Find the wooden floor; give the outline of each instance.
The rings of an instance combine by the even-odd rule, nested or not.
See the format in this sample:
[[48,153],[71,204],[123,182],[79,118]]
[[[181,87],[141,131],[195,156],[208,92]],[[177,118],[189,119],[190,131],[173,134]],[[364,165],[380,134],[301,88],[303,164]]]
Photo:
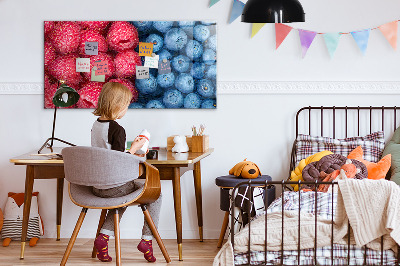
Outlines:
[[[136,247],[140,240],[121,240],[122,254],[122,265],[167,265],[171,266],[176,265],[212,265],[213,259],[219,250],[216,248],[217,244],[217,240],[204,240],[204,242],[199,242],[199,240],[183,240],[183,261],[178,261],[178,252],[176,240],[163,240],[172,261],[169,265],[166,263],[156,242],[154,240],[153,247],[157,260],[155,264],[150,264],[143,258],[143,254],[136,249]],[[0,246],[0,265],[4,266],[15,265],[60,265],[61,260],[67,246],[69,239],[62,239],[59,242],[54,239],[40,239],[36,247],[26,247],[24,260],[19,260],[20,248],[20,242],[16,241],[12,241],[9,247],[4,247]],[[110,240],[109,254],[113,257],[113,262],[109,263],[100,262],[97,258],[91,258],[91,253],[93,245],[93,240],[89,239],[77,239],[68,260],[67,265],[115,265],[114,258],[115,255],[113,239]]]

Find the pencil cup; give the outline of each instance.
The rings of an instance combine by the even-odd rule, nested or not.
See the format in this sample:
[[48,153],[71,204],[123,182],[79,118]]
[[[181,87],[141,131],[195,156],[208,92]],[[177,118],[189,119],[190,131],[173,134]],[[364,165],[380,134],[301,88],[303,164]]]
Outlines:
[[192,152],[204,152],[208,150],[209,148],[209,136],[207,135],[204,135],[200,136],[192,136]]

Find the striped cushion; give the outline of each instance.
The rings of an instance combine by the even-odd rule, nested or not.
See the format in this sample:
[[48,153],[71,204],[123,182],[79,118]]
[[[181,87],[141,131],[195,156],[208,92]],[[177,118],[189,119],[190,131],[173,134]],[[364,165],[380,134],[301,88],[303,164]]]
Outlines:
[[[6,238],[10,238],[13,240],[21,240],[22,224],[22,218],[17,218],[19,219],[11,220],[4,220],[3,227],[1,233],[3,239]],[[30,239],[34,237],[40,238],[40,237],[39,217],[33,217],[29,219],[28,226],[27,239]]]
[[350,152],[358,146],[362,146],[364,153],[364,159],[371,162],[377,162],[380,160],[384,147],[384,135],[383,131],[379,131],[370,134],[363,137],[354,137],[342,139],[335,139],[327,137],[314,136],[299,134],[296,140],[296,153],[295,160],[296,166],[303,159],[316,153],[324,150],[328,150],[334,153],[343,155],[347,157]]

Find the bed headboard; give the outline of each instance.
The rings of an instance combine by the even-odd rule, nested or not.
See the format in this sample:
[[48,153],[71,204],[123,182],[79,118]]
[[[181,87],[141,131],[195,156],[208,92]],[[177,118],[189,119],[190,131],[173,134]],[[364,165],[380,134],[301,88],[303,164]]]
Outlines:
[[[331,106],[327,107],[321,106],[318,107],[312,106],[300,108],[296,115],[296,137],[300,134],[306,134],[316,136],[322,136],[336,138],[341,138],[361,136],[377,131],[383,131],[386,140],[390,138],[392,134],[399,124],[398,120],[400,108],[395,106],[389,107],[383,106],[379,107],[369,106],[370,107],[352,106]],[[296,167],[295,162],[295,144],[294,142],[291,157],[290,172]]]

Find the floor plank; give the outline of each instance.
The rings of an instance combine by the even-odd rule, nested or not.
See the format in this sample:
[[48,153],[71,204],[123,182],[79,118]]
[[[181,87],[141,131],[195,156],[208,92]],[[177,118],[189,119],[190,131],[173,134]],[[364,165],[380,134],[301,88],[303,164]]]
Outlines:
[[[54,239],[40,239],[36,247],[26,247],[24,260],[19,260],[20,248],[20,242],[16,241],[12,241],[9,247],[4,247],[0,246],[0,256],[1,260],[0,265],[4,266],[19,265],[59,265],[68,243],[69,239],[62,239],[59,242]],[[163,240],[172,261],[170,264],[166,263],[156,242],[153,243],[154,253],[157,260],[153,265],[186,265],[190,266],[197,265],[212,265],[213,259],[219,250],[217,247],[217,240],[204,240],[204,242],[199,242],[199,240],[189,240],[185,239],[183,242],[183,261],[178,261],[178,252],[176,240]],[[114,265],[114,262],[110,263],[103,263],[96,259],[91,258],[91,253],[93,245],[93,240],[89,239],[77,239],[70,255],[67,265]],[[143,254],[136,249],[136,247],[140,240],[133,240],[121,239],[122,257],[122,261],[123,265],[130,265],[149,266],[150,264],[143,258]],[[113,239],[111,239],[109,249],[110,254],[115,260],[115,256]]]

